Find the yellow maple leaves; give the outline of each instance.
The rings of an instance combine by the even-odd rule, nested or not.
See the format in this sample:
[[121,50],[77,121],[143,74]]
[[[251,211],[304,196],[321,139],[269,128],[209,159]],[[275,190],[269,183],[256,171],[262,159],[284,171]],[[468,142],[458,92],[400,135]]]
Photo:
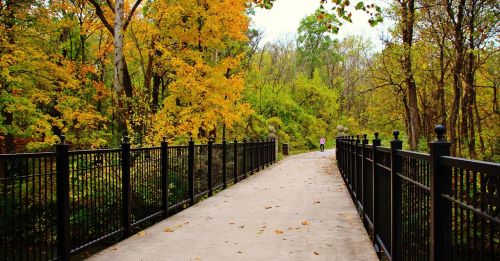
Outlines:
[[163,107],[155,116],[155,122],[160,123],[153,126],[152,137],[173,136],[190,134],[194,137],[206,138],[209,133],[224,124],[229,128],[250,111],[250,106],[241,102],[241,94],[244,88],[244,75],[239,68],[243,57],[243,49],[232,53],[231,48],[240,44],[244,44],[247,39],[245,33],[248,27],[248,19],[245,14],[245,1],[211,0],[199,1],[189,0],[183,1],[153,3],[152,9],[163,11],[152,14],[153,19],[157,19],[158,45],[162,48],[160,60],[163,68],[171,68],[170,77],[174,80],[168,87],[168,95],[163,101]]

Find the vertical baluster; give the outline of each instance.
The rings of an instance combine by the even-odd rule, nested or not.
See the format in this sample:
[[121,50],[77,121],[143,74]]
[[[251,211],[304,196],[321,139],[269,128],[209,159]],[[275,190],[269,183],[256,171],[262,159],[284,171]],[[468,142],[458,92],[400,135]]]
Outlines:
[[381,141],[378,137],[379,133],[375,131],[374,135],[375,137],[372,141],[372,155],[373,159],[372,164],[372,193],[371,197],[372,201],[372,209],[373,237],[373,241],[376,245],[377,243],[376,239],[377,235],[377,221],[376,216],[378,195],[378,188],[376,185],[376,181],[378,177],[377,170],[378,169],[377,162],[378,158],[377,147],[381,145]]
[[209,138],[208,143],[208,160],[207,166],[208,168],[207,172],[208,186],[208,195],[209,197],[213,195],[213,184],[212,171],[213,153],[213,142],[212,138]]
[[122,157],[122,166],[121,164],[122,172],[122,225],[124,229],[123,237],[128,237],[131,233],[131,193],[130,170],[131,165],[130,162],[130,146],[129,139],[127,135],[123,136],[122,151],[121,150]]
[[188,148],[188,188],[189,194],[190,206],[194,205],[195,198],[194,191],[194,162],[195,164],[194,155],[194,142],[191,136],[190,138]]
[[57,252],[59,259],[64,261],[69,260],[70,254],[69,209],[69,145],[65,143],[65,135],[60,136],[61,143],[56,145],[56,185],[57,207]]
[[227,168],[226,164],[227,150],[226,142],[227,144],[225,137],[223,137],[222,142],[222,163],[222,171],[223,185],[223,189],[226,189],[227,187]]
[[162,204],[163,216],[166,217],[168,216],[168,144],[165,137],[164,136],[161,145],[161,189],[162,195],[161,193]]
[[234,140],[233,149],[233,171],[234,183],[235,185],[238,181],[238,152],[237,154],[238,148],[237,149],[238,144],[236,139]]
[[393,133],[394,139],[390,142],[391,146],[391,178],[391,223],[391,249],[392,253],[391,256],[393,261],[397,261],[401,260],[401,255],[400,253],[401,249],[399,244],[401,240],[401,211],[402,201],[401,180],[398,175],[402,173],[402,158],[396,155],[396,151],[402,149],[402,141],[398,139],[399,131],[395,130]]

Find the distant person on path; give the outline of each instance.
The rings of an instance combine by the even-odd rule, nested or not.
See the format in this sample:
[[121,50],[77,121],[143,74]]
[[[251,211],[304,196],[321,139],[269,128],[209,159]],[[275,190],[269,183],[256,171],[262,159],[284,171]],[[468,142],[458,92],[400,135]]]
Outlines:
[[321,137],[320,140],[320,151],[323,152],[324,151],[325,139],[326,138]]

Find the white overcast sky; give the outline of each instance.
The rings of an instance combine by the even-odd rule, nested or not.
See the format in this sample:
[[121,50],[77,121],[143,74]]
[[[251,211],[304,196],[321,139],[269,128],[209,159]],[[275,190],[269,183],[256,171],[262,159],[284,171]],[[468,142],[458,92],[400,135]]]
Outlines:
[[[253,27],[262,30],[264,33],[261,45],[281,39],[286,39],[294,37],[297,29],[302,18],[313,13],[319,6],[319,0],[277,0],[271,10],[256,8],[256,14],[252,17]],[[383,45],[379,38],[387,23],[383,25],[378,25],[373,28],[367,23],[368,15],[361,12],[353,13],[353,23],[345,23],[342,27],[337,37],[341,39],[348,35],[358,35],[362,36],[366,39],[370,39],[376,49],[381,50]]]

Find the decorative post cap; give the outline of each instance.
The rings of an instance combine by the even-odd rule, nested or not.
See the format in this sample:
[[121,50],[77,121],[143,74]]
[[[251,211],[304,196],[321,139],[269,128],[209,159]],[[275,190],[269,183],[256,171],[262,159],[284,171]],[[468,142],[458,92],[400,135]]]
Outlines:
[[443,142],[445,141],[444,136],[444,135],[446,131],[445,127],[442,125],[436,125],[434,130],[437,136],[437,141]]
[[356,141],[359,141],[360,139],[360,135],[356,135]]
[[363,134],[364,141],[365,140],[367,140],[367,134]]
[[166,136],[162,137],[163,142],[166,142],[166,137],[164,137]]
[[192,141],[193,141],[193,137],[191,135],[189,140]]
[[393,132],[394,140],[398,140],[399,134],[401,133],[397,130],[394,130]]
[[127,133],[124,133],[123,136],[123,143],[129,143],[130,140]]
[[377,132],[374,133],[375,139],[378,139],[379,133]]
[[60,144],[65,144],[65,142],[66,136],[63,134],[62,134],[59,136],[60,140]]

